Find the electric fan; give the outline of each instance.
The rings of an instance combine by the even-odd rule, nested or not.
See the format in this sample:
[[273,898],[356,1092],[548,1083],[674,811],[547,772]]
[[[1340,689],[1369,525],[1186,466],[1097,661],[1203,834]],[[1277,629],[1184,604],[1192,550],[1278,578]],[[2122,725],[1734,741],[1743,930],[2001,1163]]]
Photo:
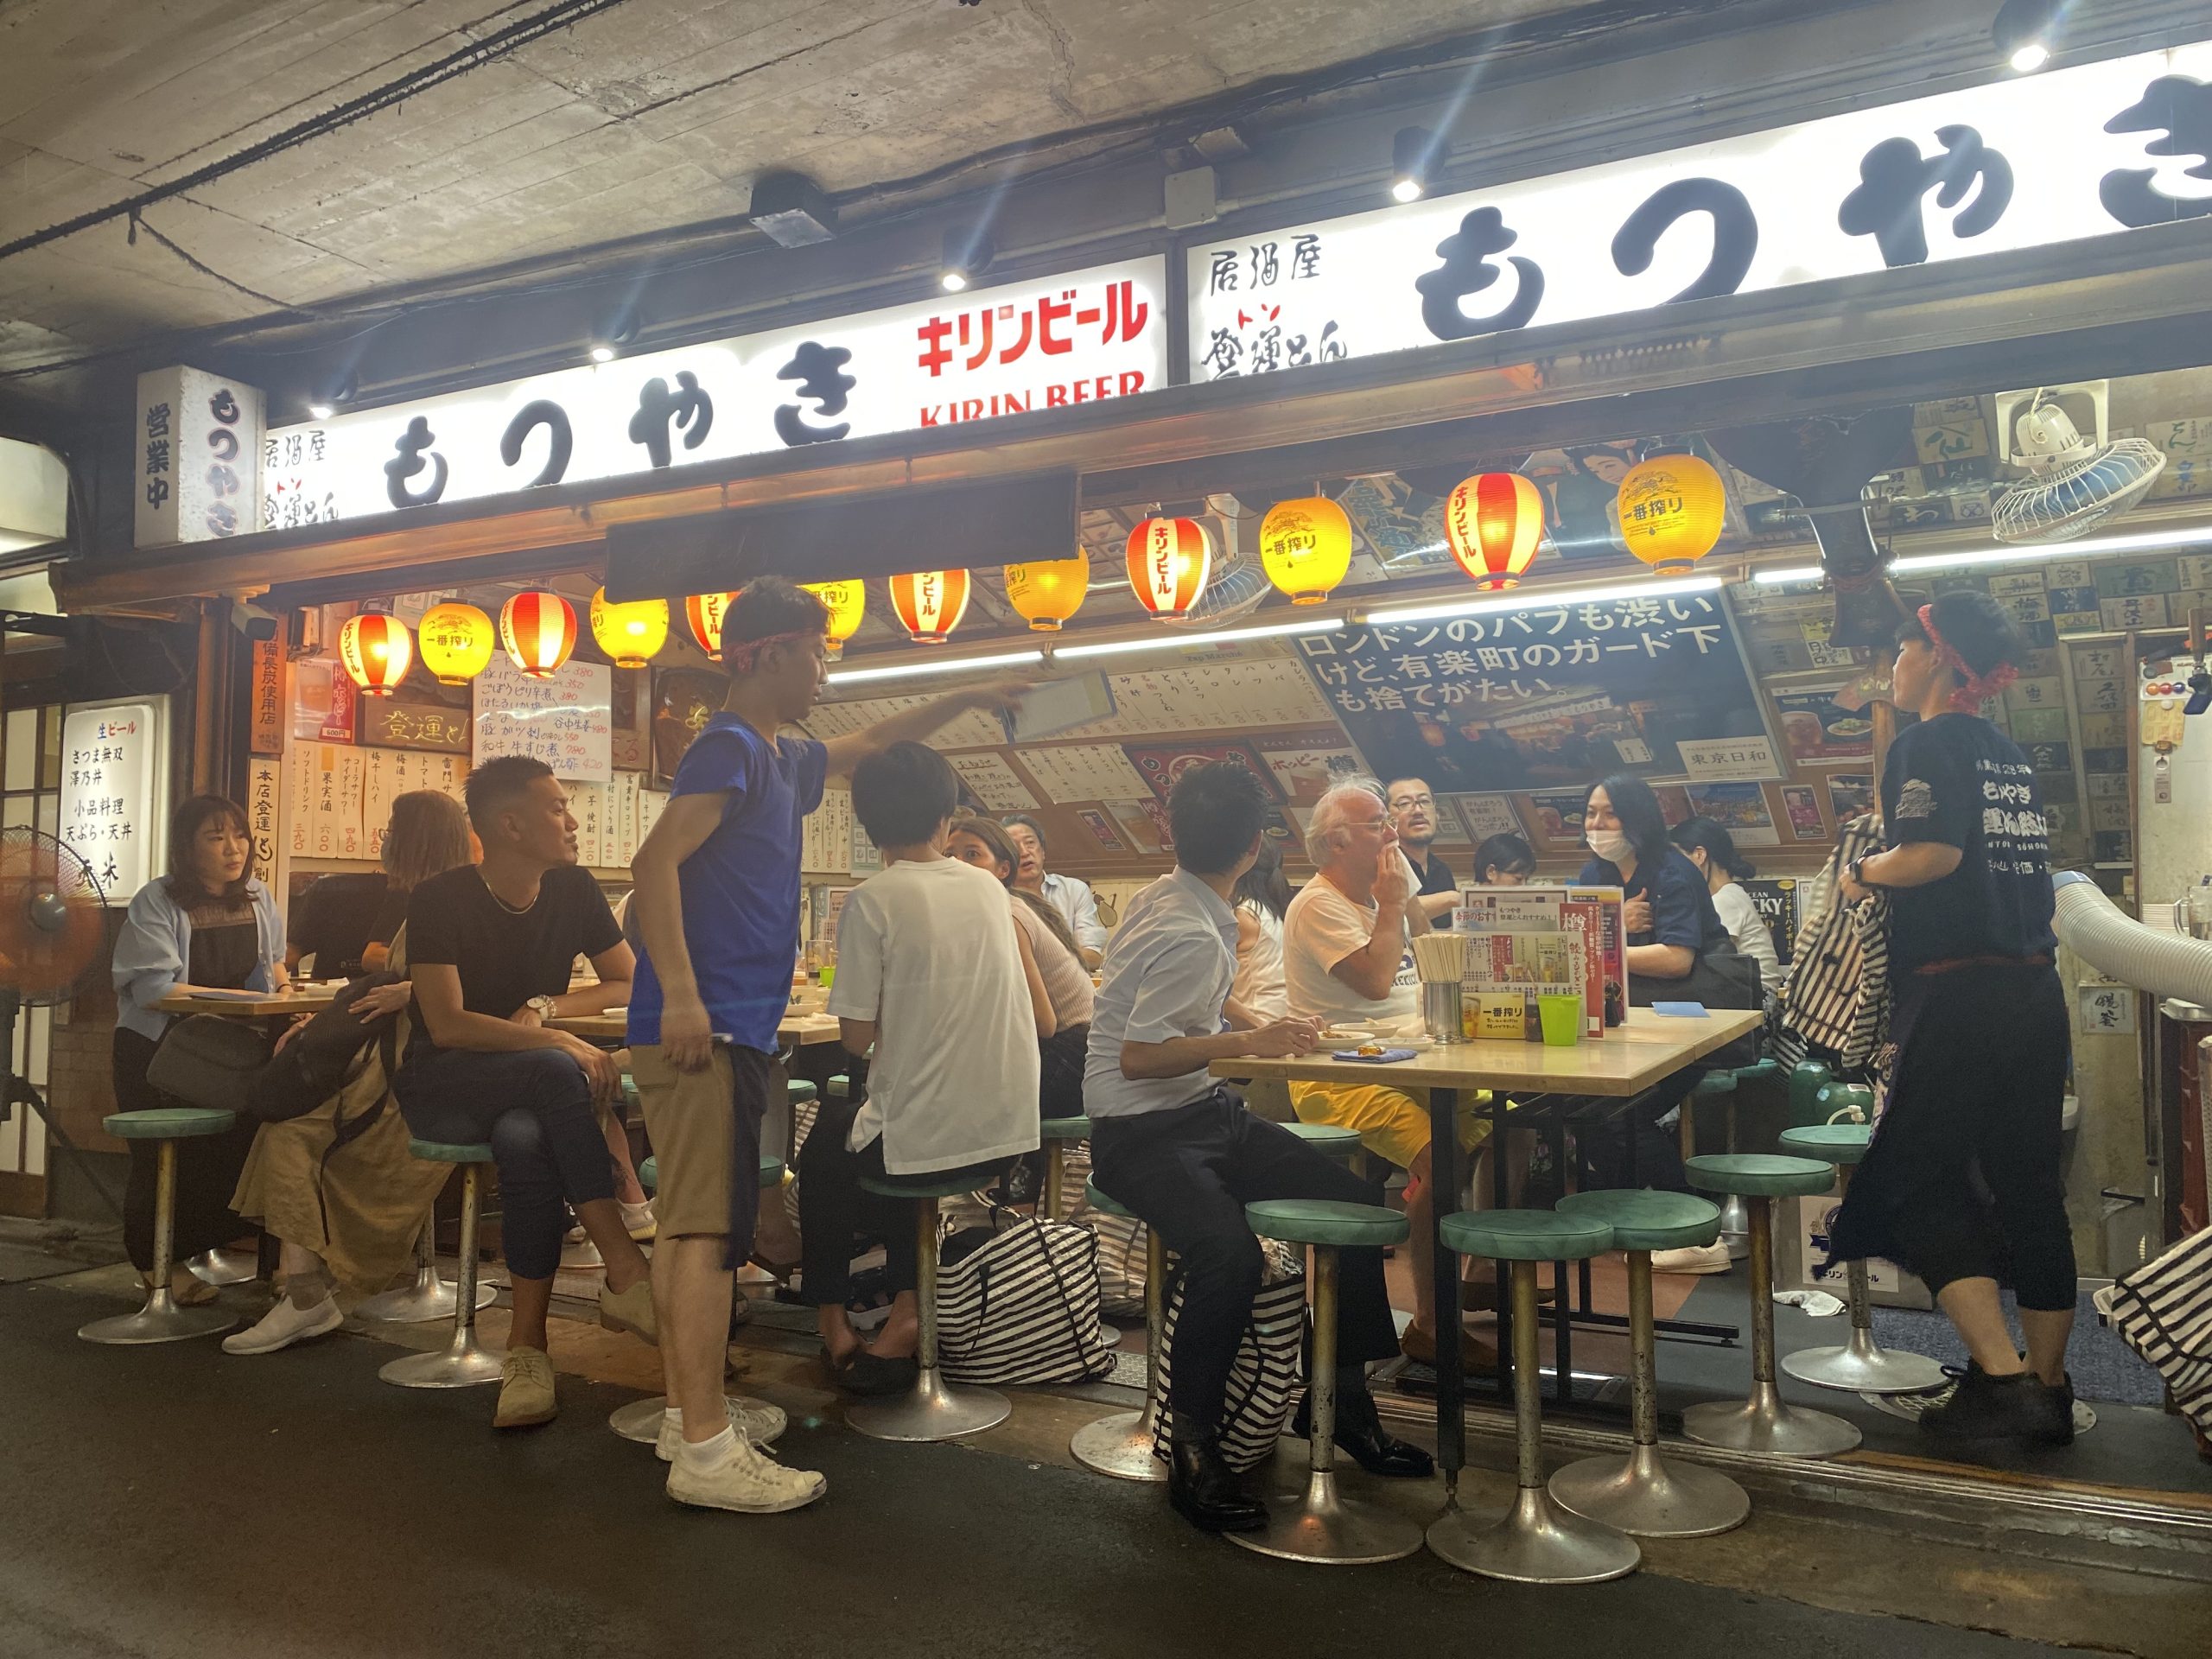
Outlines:
[[78,853],[50,835],[24,826],[0,830],[0,1122],[19,1103],[35,1111],[60,1150],[75,1161],[90,1186],[120,1212],[113,1198],[83,1163],[80,1152],[55,1124],[36,1087],[13,1071],[16,1023],[23,1007],[49,1006],[67,1001],[85,987],[105,938],[105,922],[101,890],[91,868]]
[[1257,562],[1241,555],[1241,516],[1253,516],[1249,506],[1236,497],[1225,498],[1241,511],[1235,512],[1209,512],[1203,516],[1219,526],[1220,561],[1198,600],[1182,615],[1157,619],[1166,626],[1188,630],[1216,627],[1252,613],[1272,589],[1272,584]]
[[[2108,440],[2107,384],[2102,381],[1997,395],[1999,459],[2025,467],[2031,478],[2005,491],[1991,512],[1993,531],[1997,541],[2006,543],[2053,543],[2075,538],[2125,513],[2145,494],[2166,464],[2164,452],[2145,438]],[[2085,438],[2056,398],[2069,391],[2087,397],[2094,409],[2095,442]]]

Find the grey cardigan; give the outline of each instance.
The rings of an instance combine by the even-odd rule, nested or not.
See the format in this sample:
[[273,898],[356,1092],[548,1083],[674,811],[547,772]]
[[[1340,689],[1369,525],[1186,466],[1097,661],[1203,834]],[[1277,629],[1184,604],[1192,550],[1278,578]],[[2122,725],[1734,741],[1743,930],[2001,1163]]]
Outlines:
[[[112,955],[112,978],[118,998],[117,1025],[154,1040],[159,1039],[172,1018],[152,1006],[188,977],[192,927],[188,913],[168,893],[165,880],[158,878],[141,888],[130,902]],[[273,896],[258,878],[249,878],[245,888],[256,918],[259,961],[245,989],[272,990],[285,950],[283,925]]]

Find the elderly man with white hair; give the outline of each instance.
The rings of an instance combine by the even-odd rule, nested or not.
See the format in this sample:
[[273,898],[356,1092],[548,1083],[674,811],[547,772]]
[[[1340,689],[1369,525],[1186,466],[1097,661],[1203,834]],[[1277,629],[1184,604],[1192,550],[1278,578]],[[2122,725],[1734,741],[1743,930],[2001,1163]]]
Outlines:
[[[1292,1016],[1319,1020],[1325,1028],[1357,1028],[1384,1038],[1420,1035],[1420,992],[1409,940],[1430,929],[1416,898],[1419,882],[1399,843],[1382,790],[1372,779],[1351,779],[1332,785],[1318,802],[1307,828],[1307,851],[1319,874],[1293,900],[1285,920],[1283,952]],[[1367,1150],[1408,1171],[1407,1208],[1416,1240],[1430,1236],[1434,1201],[1429,1178],[1431,1131],[1427,1104],[1391,1086],[1293,1083],[1289,1091],[1300,1120],[1355,1128]],[[1416,1314],[1402,1343],[1407,1355],[1425,1363],[1434,1361],[1438,1328],[1433,1263],[1427,1249],[1409,1251],[1416,1295]],[[1471,1148],[1488,1133],[1472,1090],[1462,1098],[1459,1135],[1462,1148]],[[1470,1365],[1491,1365],[1495,1354],[1463,1331],[1463,1353]]]

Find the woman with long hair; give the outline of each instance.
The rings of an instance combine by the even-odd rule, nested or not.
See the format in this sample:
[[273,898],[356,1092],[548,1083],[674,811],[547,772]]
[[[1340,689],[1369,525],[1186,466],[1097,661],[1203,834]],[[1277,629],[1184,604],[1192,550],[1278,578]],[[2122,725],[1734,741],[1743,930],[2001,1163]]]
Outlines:
[[[270,1353],[337,1329],[343,1319],[333,1288],[368,1294],[382,1288],[404,1269],[449,1170],[411,1157],[404,1122],[385,1099],[387,1084],[380,1051],[375,1051],[329,1102],[296,1118],[261,1125],[238,1180],[232,1207],[281,1242],[279,1268],[285,1293],[257,1325],[225,1338],[225,1350],[236,1354]],[[471,836],[461,804],[439,791],[418,791],[395,798],[380,860],[397,918],[388,931],[377,920],[347,961],[369,954],[402,976],[397,982],[366,991],[352,1006],[367,1020],[404,1011],[413,988],[405,977],[405,899],[422,880],[474,861]],[[369,1126],[340,1147],[334,1146],[338,1125],[367,1121]],[[403,1052],[409,1033],[396,1031],[393,1054]]]
[[[1843,902],[1883,893],[1890,905],[1891,1035],[1897,1052],[1885,1114],[1831,1231],[1837,1260],[1884,1256],[1920,1276],[1966,1344],[1971,1362],[1956,1393],[1921,1416],[1923,1428],[1947,1439],[2064,1445],[2073,1437],[2073,1395],[2064,1361],[2078,1291],[2063,1167],[2062,1108],[2069,1054],[2069,1007],[2056,971],[2047,827],[2037,779],[2025,754],[1977,711],[2013,679],[2025,647],[2005,612],[1986,594],[1964,590],[1939,596],[1902,626],[1893,677],[1894,703],[1921,716],[1890,746],[1880,778],[1886,849],[1859,859],[1838,878]],[[2005,1321],[1999,1285],[2013,1285],[2028,1352],[2023,1360]]]
[[1093,1007],[1093,988],[1073,933],[1056,906],[1039,892],[1016,885],[1021,858],[1014,841],[1001,825],[982,816],[964,812],[954,818],[946,849],[951,856],[991,873],[1007,888],[1035,1021],[1040,1055],[1039,1112],[1042,1119],[1083,1115],[1083,1079]]
[[[251,838],[244,809],[221,795],[201,794],[181,802],[170,819],[168,872],[143,887],[131,900],[116,940],[111,969],[118,1007],[111,1047],[115,1096],[120,1111],[156,1109],[178,1103],[147,1082],[148,1066],[172,1019],[155,1006],[172,992],[203,989],[276,991],[288,988],[281,921],[272,893],[250,872]],[[242,1116],[226,1135],[194,1138],[179,1143],[172,1255],[175,1263],[235,1239],[247,1229],[228,1205],[253,1138],[254,1124]],[[157,1165],[156,1142],[134,1139],[124,1208],[124,1245],[132,1261],[150,1284]],[[181,1266],[172,1268],[170,1294],[180,1305],[204,1304],[216,1294]]]
[[1756,866],[1738,850],[1728,830],[1713,818],[1695,817],[1674,828],[1671,839],[1703,874],[1714,907],[1738,951],[1758,962],[1764,988],[1773,988],[1781,978],[1781,965],[1771,930],[1741,883],[1756,876]]
[[1282,945],[1283,921],[1294,893],[1283,869],[1281,852],[1273,841],[1263,837],[1255,863],[1236,883],[1234,891],[1238,933],[1236,949],[1236,974],[1230,994],[1230,1023],[1238,1025],[1237,1009],[1253,1028],[1288,1018],[1289,1005]]
[[1522,837],[1508,832],[1489,836],[1477,849],[1473,861],[1473,882],[1482,886],[1517,886],[1526,884],[1535,873],[1536,862],[1533,849]]

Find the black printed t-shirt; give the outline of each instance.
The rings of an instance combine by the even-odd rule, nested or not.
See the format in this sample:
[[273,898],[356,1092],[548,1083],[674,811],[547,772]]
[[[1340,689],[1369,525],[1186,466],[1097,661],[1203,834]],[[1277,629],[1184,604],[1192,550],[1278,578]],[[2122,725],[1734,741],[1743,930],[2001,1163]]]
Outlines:
[[2023,957],[2049,955],[2056,950],[2047,827],[2033,772],[2022,751],[1992,724],[1970,714],[1948,713],[1905,728],[1891,746],[1884,767],[1881,805],[1891,846],[1934,842],[1960,849],[1962,861],[1954,872],[1936,882],[1891,893],[1891,971],[1908,973],[1930,963],[1977,957]]
[[[1425,896],[1443,893],[1456,893],[1459,884],[1455,875],[1445,861],[1432,852],[1414,864],[1420,879],[1419,894]],[[1446,931],[1453,926],[1452,913],[1448,910],[1431,920],[1431,928]]]
[[[408,914],[408,955],[410,964],[446,963],[458,969],[466,1011],[506,1020],[537,995],[557,996],[569,990],[575,957],[596,957],[623,940],[604,894],[588,871],[573,865],[545,871],[536,901],[524,913],[514,913],[491,893],[474,866],[448,871],[419,884],[411,893]],[[415,1040],[429,1046],[425,1027],[417,1017]]]

